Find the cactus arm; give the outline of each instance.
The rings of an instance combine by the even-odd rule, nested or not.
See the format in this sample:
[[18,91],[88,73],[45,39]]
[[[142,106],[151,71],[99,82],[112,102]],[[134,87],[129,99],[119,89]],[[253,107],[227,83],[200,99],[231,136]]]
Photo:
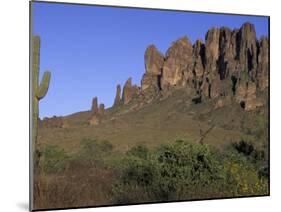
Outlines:
[[46,94],[48,90],[50,81],[51,73],[48,71],[46,71],[46,73],[45,71],[41,82],[37,89],[36,94],[37,99],[39,100],[43,98]]

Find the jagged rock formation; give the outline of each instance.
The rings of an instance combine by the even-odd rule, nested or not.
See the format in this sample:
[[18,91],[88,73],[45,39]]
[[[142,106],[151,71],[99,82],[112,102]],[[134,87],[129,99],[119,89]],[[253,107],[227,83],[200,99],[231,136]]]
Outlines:
[[88,123],[91,125],[98,125],[101,121],[101,120],[103,117],[105,113],[105,106],[102,102],[98,107],[98,98],[96,97],[94,97],[92,101],[92,105],[91,110],[92,115],[89,120]]
[[259,51],[257,60],[258,62],[257,71],[258,87],[262,90],[266,89],[268,86],[268,80],[269,62],[269,57],[268,59],[269,53],[269,46],[268,38],[264,37],[262,37],[258,42],[258,49]]
[[130,77],[126,82],[123,88],[122,99],[122,103],[126,105],[127,104],[134,98],[132,97],[136,97],[139,93],[139,87],[136,85],[132,85],[132,78]]
[[149,92],[153,94],[160,91],[160,77],[164,62],[164,57],[157,49],[154,45],[151,45],[146,48],[144,59],[145,59],[145,69],[146,71],[141,81],[141,88],[142,92],[148,93]]
[[187,37],[184,37],[179,39],[175,42],[172,45],[168,50],[166,54],[165,61],[163,66],[163,70],[161,78],[161,87],[163,90],[168,89],[172,86],[181,85],[185,84],[183,80],[184,80],[183,77],[184,73],[187,73],[191,71],[191,67],[193,58],[193,50],[192,45],[188,39]]
[[190,100],[197,104],[203,101],[213,100],[217,102],[215,108],[223,107],[226,104],[236,102],[247,111],[254,110],[264,104],[258,97],[258,93],[264,91],[268,86],[268,74],[269,68],[268,61],[268,37],[263,37],[259,40],[257,39],[254,25],[247,22],[241,26],[241,28],[232,30],[226,27],[216,28],[215,27],[208,30],[205,37],[205,43],[201,40],[197,40],[193,46],[186,36],[180,38],[173,43],[164,56],[154,45],[149,45],[145,52],[145,73],[142,78],[140,90],[136,85],[132,86],[131,78],[128,79],[123,87],[122,98],[120,98],[121,92],[120,85],[117,89],[114,105],[126,105],[136,97],[147,103],[154,99],[167,96],[175,89],[187,89],[190,94]]
[[116,94],[114,102],[114,105],[112,106],[117,106],[121,105],[122,101],[121,98],[121,87],[118,83],[116,90]]

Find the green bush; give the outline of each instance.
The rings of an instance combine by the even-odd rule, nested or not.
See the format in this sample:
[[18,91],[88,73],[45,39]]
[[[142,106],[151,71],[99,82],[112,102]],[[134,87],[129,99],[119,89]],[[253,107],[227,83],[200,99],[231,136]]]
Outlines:
[[160,188],[156,195],[163,199],[167,200],[172,199],[179,199],[192,198],[192,192],[193,193],[205,187],[212,186],[215,184],[222,184],[226,181],[224,178],[225,174],[219,159],[213,149],[206,145],[196,144],[191,144],[181,141],[177,141],[176,143],[162,146],[157,152],[158,169],[161,177],[157,182],[156,188]]
[[41,165],[44,172],[48,174],[54,174],[59,173],[65,170],[66,165],[68,157],[65,151],[56,146],[52,145],[47,145],[42,148],[41,156],[42,160]]
[[267,194],[268,184],[268,180],[262,171],[260,174],[256,167],[247,157],[236,151],[222,152],[207,145],[193,144],[182,141],[178,141],[174,143],[163,145],[156,149],[150,150],[146,148],[137,146],[128,151],[123,161],[123,165],[120,178],[113,188],[113,194],[117,203],[132,203],[146,201],[160,201],[181,200],[216,197],[226,197]]
[[[119,198],[126,193],[124,190],[133,190],[130,188],[141,188],[154,200],[172,200],[185,199],[194,197],[194,193],[198,193],[199,188],[203,192],[203,188],[225,183],[225,174],[219,159],[216,156],[213,150],[208,145],[190,144],[182,141],[178,141],[172,144],[163,145],[159,148],[150,152],[146,149],[138,147],[134,147],[128,151],[127,156],[124,160],[124,168],[123,168],[119,184],[114,187],[115,196]],[[140,154],[145,152],[145,154]]]
[[90,139],[83,139],[81,142],[81,146],[79,152],[76,154],[75,159],[78,160],[85,162],[83,163],[88,163],[92,165],[101,164],[105,156],[112,151],[113,147],[113,146],[110,142],[105,140],[101,141],[94,140]]
[[127,155],[132,156],[139,157],[137,158],[147,159],[148,157],[149,151],[147,147],[143,145],[139,145],[132,147],[127,153]]

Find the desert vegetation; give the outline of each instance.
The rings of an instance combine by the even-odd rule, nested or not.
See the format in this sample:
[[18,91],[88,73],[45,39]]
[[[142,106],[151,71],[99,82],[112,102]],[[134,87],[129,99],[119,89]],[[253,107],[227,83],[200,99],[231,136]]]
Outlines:
[[[269,109],[268,98],[268,37],[257,38],[253,24],[245,23],[240,29],[212,28],[207,32],[205,42],[197,40],[193,45],[187,37],[182,37],[172,43],[164,55],[153,45],[148,46],[144,55],[145,70],[139,86],[132,83],[132,77],[128,78],[123,87],[117,84],[114,105],[108,108],[94,96],[91,109],[64,116],[48,117],[38,121],[38,100],[46,94],[49,82],[48,73],[42,83],[46,85],[39,98],[35,99],[36,106],[34,127],[36,134],[32,140],[37,142],[34,149],[34,209],[77,207],[127,204],[185,200],[269,195],[268,114]],[[40,67],[35,64],[34,69]]]
[[123,204],[180,200],[186,200],[210,198],[233,197],[259,195],[264,195],[268,193],[268,180],[265,149],[258,149],[250,142],[241,140],[228,146],[221,150],[206,144],[198,144],[180,140],[150,148],[142,144],[135,145],[126,152],[116,151],[113,145],[108,141],[100,141],[88,139],[80,141],[80,150],[73,154],[68,154],[62,149],[56,146],[47,145],[42,148],[41,157],[42,174],[34,177],[41,189],[34,188],[36,208],[56,208],[89,206]]

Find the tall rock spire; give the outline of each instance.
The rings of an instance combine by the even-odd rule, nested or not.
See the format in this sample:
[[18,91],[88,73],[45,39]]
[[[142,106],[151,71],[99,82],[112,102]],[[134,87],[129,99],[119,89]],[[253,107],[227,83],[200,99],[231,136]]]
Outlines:
[[92,101],[92,106],[91,110],[93,114],[98,114],[98,98],[96,97],[94,97]]
[[118,106],[122,103],[121,96],[121,87],[118,83],[116,90],[116,93],[114,102],[113,106]]

